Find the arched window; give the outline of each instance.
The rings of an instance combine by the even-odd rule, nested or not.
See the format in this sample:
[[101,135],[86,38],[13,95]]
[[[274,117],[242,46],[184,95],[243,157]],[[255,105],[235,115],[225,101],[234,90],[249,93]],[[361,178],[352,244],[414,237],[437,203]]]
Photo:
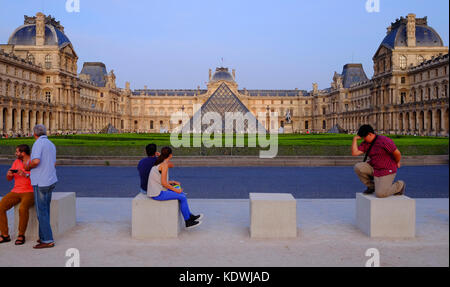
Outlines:
[[46,69],[50,69],[52,65],[51,58],[51,54],[50,56],[49,54],[45,56],[45,65]]
[[400,68],[402,69],[406,69],[407,67],[407,60],[406,56],[402,56],[404,55],[400,56]]
[[418,54],[417,59],[418,64],[422,64],[420,63],[424,62],[424,60],[425,60],[423,56],[419,55]]
[[32,54],[28,54],[27,57],[27,61],[33,63],[34,65],[35,60],[34,56]]

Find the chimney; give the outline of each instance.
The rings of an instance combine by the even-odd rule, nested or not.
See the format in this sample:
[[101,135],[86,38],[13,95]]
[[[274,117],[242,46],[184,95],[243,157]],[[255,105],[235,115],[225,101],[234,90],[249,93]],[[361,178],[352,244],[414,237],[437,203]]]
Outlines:
[[144,85],[144,90],[147,90],[147,85]]
[[36,15],[36,45],[39,46],[43,46],[45,41],[45,16],[43,13],[39,12]]
[[209,81],[211,81],[212,74],[212,70],[210,68],[209,70]]
[[313,94],[317,94],[318,92],[318,84],[317,83],[313,83]]
[[126,88],[126,90],[130,90],[130,82],[127,81],[125,84]]
[[236,80],[235,73],[235,69],[232,69],[232,75],[234,80]]
[[416,47],[416,35],[415,37],[416,31],[416,15],[411,13],[412,14],[408,14],[407,19],[407,46],[410,47]]

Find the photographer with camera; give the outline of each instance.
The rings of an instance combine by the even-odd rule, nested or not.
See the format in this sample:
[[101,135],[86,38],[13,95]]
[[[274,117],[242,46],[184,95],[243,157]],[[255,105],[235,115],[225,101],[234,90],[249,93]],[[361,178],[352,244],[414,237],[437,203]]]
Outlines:
[[34,205],[34,196],[33,189],[30,178],[30,172],[24,170],[24,164],[30,160],[30,147],[24,144],[16,147],[15,155],[17,159],[13,163],[11,168],[7,173],[6,178],[9,182],[14,179],[14,187],[11,192],[4,196],[0,202],[0,244],[12,241],[9,235],[7,216],[7,211],[16,205],[20,203],[19,210],[19,227],[17,239],[15,242],[16,245],[23,245],[25,242],[25,232],[27,227],[29,216],[29,208]]
[[[398,168],[401,168],[401,154],[392,140],[386,136],[376,135],[374,129],[369,125],[364,125],[360,127],[357,136],[353,137],[352,150],[352,156],[359,156],[365,154],[364,161],[356,164],[353,169],[363,184],[367,186],[367,190],[363,194],[368,194],[375,193],[376,197],[383,198],[395,195],[404,195],[406,186],[405,182],[400,180],[394,183],[393,182],[396,176]],[[365,140],[358,147],[357,142],[361,139]],[[365,162],[369,156],[370,162]]]

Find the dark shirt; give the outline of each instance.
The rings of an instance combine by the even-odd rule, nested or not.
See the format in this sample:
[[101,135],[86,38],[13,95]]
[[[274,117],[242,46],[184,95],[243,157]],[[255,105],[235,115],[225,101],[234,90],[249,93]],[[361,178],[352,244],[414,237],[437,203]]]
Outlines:
[[[393,141],[389,138],[384,136],[378,135],[377,139],[369,154],[370,160],[368,163],[373,167],[374,171],[374,176],[377,177],[387,176],[388,175],[397,173],[397,164],[393,156],[393,153],[397,148]],[[363,152],[367,152],[371,144],[363,141],[358,149]]]
[[157,157],[155,156],[153,157],[148,157],[143,159],[139,162],[137,167],[140,177],[140,186],[143,190],[147,191],[148,180],[150,171],[156,161]]

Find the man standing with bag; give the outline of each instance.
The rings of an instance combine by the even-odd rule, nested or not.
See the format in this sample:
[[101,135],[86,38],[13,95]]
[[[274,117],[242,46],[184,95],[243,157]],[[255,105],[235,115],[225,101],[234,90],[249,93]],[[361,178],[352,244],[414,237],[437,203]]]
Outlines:
[[[366,185],[368,189],[363,193],[368,194],[375,193],[376,197],[383,198],[393,195],[403,195],[405,191],[406,185],[404,181],[398,181],[393,183],[397,173],[397,169],[401,167],[400,161],[401,159],[401,154],[394,143],[390,138],[380,135],[376,135],[373,129],[370,125],[362,125],[358,131],[358,135],[353,138],[352,149],[352,156],[359,156],[365,153],[365,157],[364,162],[358,163],[353,167],[355,171],[362,183]],[[358,148],[357,143],[361,139],[365,139]],[[367,157],[371,160],[366,164]]]
[[48,138],[46,134],[46,128],[44,125],[38,124],[33,129],[36,141],[33,145],[30,160],[25,166],[25,170],[30,170],[31,185],[33,186],[35,199],[36,210],[39,223],[39,237],[38,244],[32,248],[38,249],[55,247],[52,231],[50,223],[50,208],[52,193],[55,187],[57,181],[56,170],[56,150],[55,146]]

